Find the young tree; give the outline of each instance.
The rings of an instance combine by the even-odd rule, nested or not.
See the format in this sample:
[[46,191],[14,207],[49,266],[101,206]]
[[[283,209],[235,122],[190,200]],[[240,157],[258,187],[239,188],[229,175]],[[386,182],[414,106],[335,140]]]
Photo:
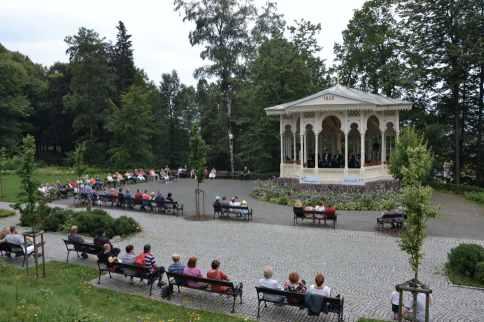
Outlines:
[[32,135],[27,135],[23,140],[21,160],[19,167],[16,174],[21,178],[21,189],[18,197],[20,201],[15,204],[15,208],[19,210],[21,214],[21,221],[22,225],[30,225],[34,231],[37,229],[38,222],[37,213],[37,209],[39,205],[40,198],[38,190],[39,184],[34,180],[35,160],[35,153],[36,149],[35,144],[35,140]]
[[253,17],[255,13],[255,8],[250,0],[242,2],[235,0],[175,0],[175,10],[184,12],[184,21],[190,21],[195,23],[195,29],[188,34],[192,46],[201,45],[205,46],[200,54],[201,58],[210,60],[212,64],[200,68],[195,72],[196,76],[216,77],[219,81],[223,99],[223,107],[227,114],[227,121],[226,128],[229,145],[230,165],[231,173],[234,174],[234,156],[232,135],[232,101],[234,94],[235,78],[242,75],[244,67],[242,63],[250,49],[250,39],[248,29],[248,23]]
[[200,130],[197,124],[193,124],[190,137],[190,153],[189,164],[191,168],[195,170],[196,179],[197,183],[197,187],[195,191],[195,196],[196,216],[200,217],[200,195],[204,193],[200,189],[200,185],[204,179],[204,170],[207,166],[206,163],[207,147],[202,137],[201,138]]
[[122,97],[121,108],[117,108],[110,118],[107,126],[113,134],[113,147],[109,150],[113,163],[120,168],[135,168],[141,166],[147,166],[151,164],[153,159],[152,147],[151,142],[154,124],[151,103],[151,94],[149,90],[140,86],[133,85]]

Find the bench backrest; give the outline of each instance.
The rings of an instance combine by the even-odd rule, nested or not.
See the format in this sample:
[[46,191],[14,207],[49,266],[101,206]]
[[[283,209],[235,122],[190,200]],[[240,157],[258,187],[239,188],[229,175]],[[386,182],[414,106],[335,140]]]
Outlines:
[[24,250],[23,246],[15,244],[10,243],[5,241],[6,242],[2,243],[4,246],[6,251],[8,252],[15,253],[24,254]]
[[299,218],[304,218],[304,213],[305,215],[304,208],[300,207],[293,207],[293,211],[295,216]]
[[257,287],[256,285],[256,290],[259,297],[259,294],[268,295],[273,295],[283,297],[287,299],[287,304],[289,305],[293,305],[298,306],[303,304],[304,300],[305,294],[300,293],[290,292],[278,289],[275,289],[263,287]]
[[188,281],[198,283],[203,283],[216,286],[224,286],[233,289],[235,288],[233,282],[229,281],[226,281],[210,279],[197,277],[176,273],[170,272],[166,272],[168,278],[174,278],[177,284],[183,283]]
[[236,206],[226,205],[222,205],[220,206],[224,209],[232,209],[245,210],[249,210],[249,207],[247,206]]
[[385,213],[387,214],[383,214],[381,218],[384,219],[402,219],[402,221],[405,217],[405,215],[400,213]]
[[100,253],[103,249],[103,245],[98,245],[91,243],[79,243],[64,239],[63,240],[67,248],[70,245],[74,247],[75,250],[81,251],[92,254],[96,254]]

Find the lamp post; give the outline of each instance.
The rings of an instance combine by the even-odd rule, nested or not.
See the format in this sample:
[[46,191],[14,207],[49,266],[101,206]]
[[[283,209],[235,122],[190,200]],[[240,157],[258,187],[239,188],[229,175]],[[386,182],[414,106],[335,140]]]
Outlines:
[[233,178],[234,174],[234,159],[233,146],[233,142],[234,136],[230,130],[228,134],[229,139],[229,143],[230,163],[231,175]]

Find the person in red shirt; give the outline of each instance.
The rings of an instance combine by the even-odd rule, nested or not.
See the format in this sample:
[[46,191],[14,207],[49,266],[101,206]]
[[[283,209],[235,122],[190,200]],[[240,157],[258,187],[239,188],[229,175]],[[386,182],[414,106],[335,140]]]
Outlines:
[[[212,261],[211,265],[211,269],[207,273],[207,278],[210,279],[216,280],[229,281],[229,277],[221,270],[220,269],[220,263],[221,262],[216,259]],[[213,291],[223,293],[227,291],[228,287],[223,286],[219,286],[213,285],[212,288]]]
[[330,217],[335,215],[336,211],[336,210],[332,205],[328,205],[326,209],[325,208],[325,212],[326,216]]

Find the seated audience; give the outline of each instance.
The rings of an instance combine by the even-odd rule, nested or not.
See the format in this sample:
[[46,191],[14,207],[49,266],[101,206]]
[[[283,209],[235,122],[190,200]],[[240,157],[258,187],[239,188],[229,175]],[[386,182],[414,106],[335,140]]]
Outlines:
[[240,209],[240,215],[243,216],[247,216],[249,212],[248,205],[247,201],[245,200],[243,200],[240,205],[240,206],[245,208]]
[[316,205],[314,209],[315,211],[320,212],[325,212],[325,208],[326,209],[324,205],[324,204],[321,203],[321,205]]
[[151,202],[152,198],[150,194],[149,194],[147,190],[146,189],[142,195],[142,203],[141,210],[146,210],[146,207],[150,207],[152,211],[152,207]]
[[303,208],[303,204],[302,204],[301,200],[296,200],[294,206],[296,208]]
[[115,252],[114,252],[110,243],[107,243],[103,245],[103,251],[101,251],[98,255],[98,262],[107,265],[110,270],[114,269],[115,264],[118,262],[117,255],[119,255]]
[[[197,261],[197,257],[193,256],[191,257],[190,257],[187,263],[187,265],[184,269],[183,274],[186,275],[191,276],[198,277],[202,278],[203,276],[201,271],[197,266],[196,268]],[[202,287],[202,285],[196,282],[188,281],[187,284],[189,287],[198,288]]]
[[142,265],[154,272],[157,271],[159,272],[161,269],[161,267],[157,267],[156,263],[156,259],[152,253],[151,252],[151,246],[148,244],[146,244],[143,249],[143,253],[139,255],[138,256],[136,260],[137,265],[139,263],[138,258],[139,257],[143,258],[142,259]]
[[155,198],[156,206],[160,209],[165,209],[166,207],[165,200],[161,192],[158,192]]
[[174,200],[171,192],[167,194],[166,201],[167,201],[172,204],[173,209],[175,209],[176,208],[178,203]]
[[168,272],[173,273],[182,274],[184,273],[185,265],[184,266],[181,262],[180,264],[180,255],[176,254],[173,254],[171,258],[172,258],[173,263],[168,267]]
[[306,291],[306,287],[305,282],[301,280],[299,274],[296,272],[291,272],[289,275],[288,280],[285,282],[283,287],[285,291],[299,293],[303,293],[303,295]]
[[240,201],[237,196],[235,196],[231,199],[230,206],[240,206]]
[[[272,278],[273,276],[273,270],[271,266],[265,266],[264,269],[263,274],[264,278],[259,279],[257,286],[273,289],[281,289],[281,287],[280,283],[276,280]],[[271,301],[282,301],[283,299],[284,298],[276,295],[264,295],[264,298]]]
[[330,203],[327,208],[325,210],[325,214],[328,216],[334,216],[336,214],[336,210]]
[[26,254],[31,254],[34,250],[34,246],[28,244],[32,241],[30,237],[27,238],[27,243],[26,245],[24,237],[23,235],[18,233],[15,226],[11,226],[9,229],[9,234],[6,235],[4,239],[5,242],[16,245],[21,246]]
[[132,208],[133,206],[133,198],[130,191],[129,190],[125,190],[124,197],[125,202],[128,208]]
[[121,256],[120,261],[121,263],[128,264],[134,264],[136,259],[136,256],[134,252],[134,246],[132,245],[127,245],[125,249],[125,251],[126,253]]
[[216,177],[216,172],[215,168],[212,168],[210,172],[208,177],[210,178],[208,179],[215,179]]
[[330,297],[331,291],[330,287],[324,285],[325,279],[323,274],[322,273],[318,273],[315,277],[315,284],[311,285],[308,292],[312,294],[316,294],[327,297]]
[[142,194],[138,188],[134,196],[134,203],[135,205],[140,204],[140,206],[143,202],[143,192]]
[[[209,279],[225,281],[229,281],[229,277],[220,269],[220,261],[216,259],[212,261],[211,265],[211,269],[207,273],[207,278]],[[227,291],[228,287],[224,286],[220,286],[214,285],[215,286],[211,286],[211,289],[216,292],[220,292],[222,293]]]
[[221,205],[226,207],[229,206],[230,206],[230,202],[228,201],[226,196],[223,196],[222,198]]
[[[82,236],[78,234],[78,227],[74,225],[71,228],[69,231],[68,236],[68,240],[74,243],[83,243],[85,242]],[[83,252],[82,251],[81,255],[83,259],[89,258],[88,257],[87,253]]]

